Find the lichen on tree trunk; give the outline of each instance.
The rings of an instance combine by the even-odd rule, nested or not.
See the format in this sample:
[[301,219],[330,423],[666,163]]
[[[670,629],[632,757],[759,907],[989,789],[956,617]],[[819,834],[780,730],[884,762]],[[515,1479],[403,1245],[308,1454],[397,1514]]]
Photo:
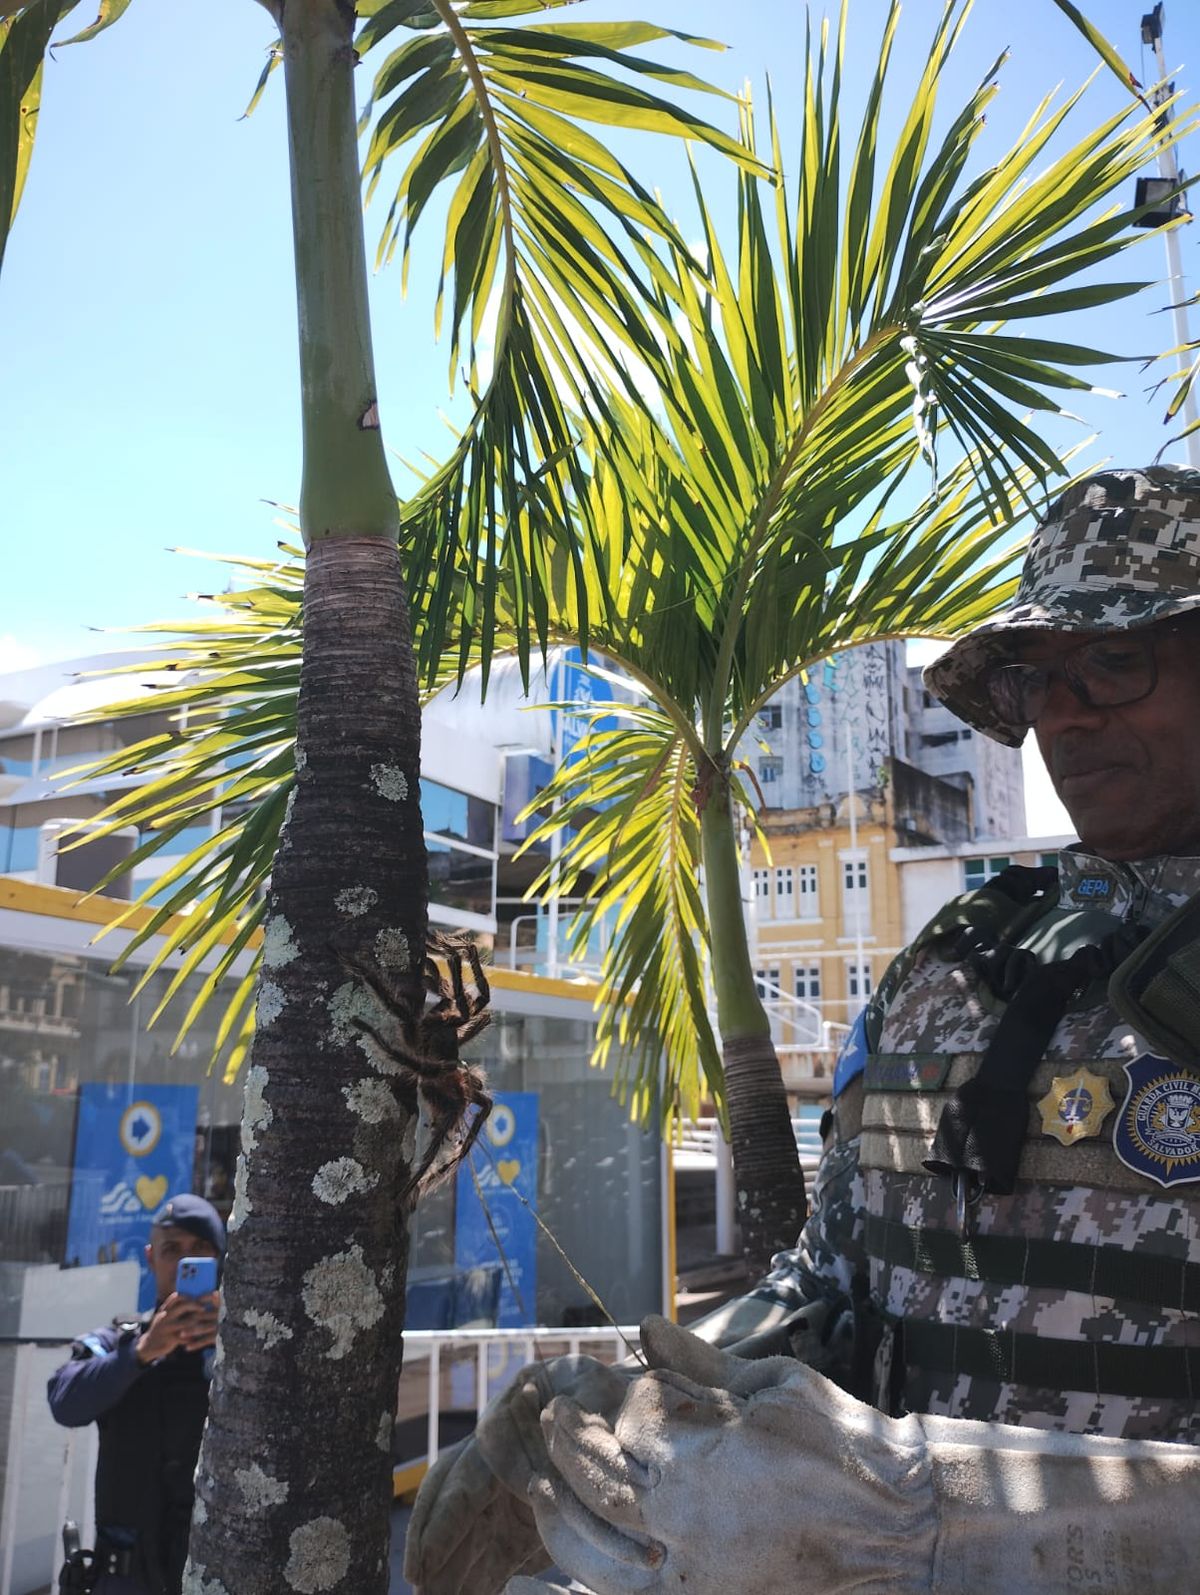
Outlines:
[[426,915],[425,855],[419,802],[419,715],[397,549],[379,539],[320,542],[309,555],[304,612],[306,653],[300,692],[296,794],[272,880],[256,1032],[248,1073],[219,1358],[199,1475],[188,1590],[196,1595],[386,1590],[392,1472],[391,1439],[400,1361],[408,1228],[397,1198],[411,1160],[412,1126],[396,1087],[395,1067],[351,1023],[356,1010],[386,1024],[342,962],[343,951],[376,968],[419,1014]]

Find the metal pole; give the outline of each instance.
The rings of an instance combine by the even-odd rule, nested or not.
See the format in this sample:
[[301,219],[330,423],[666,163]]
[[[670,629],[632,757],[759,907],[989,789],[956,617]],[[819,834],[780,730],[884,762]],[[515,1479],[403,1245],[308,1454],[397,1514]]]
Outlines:
[[713,1140],[715,1159],[715,1182],[716,1252],[722,1256],[734,1256],[737,1250],[734,1237],[736,1208],[734,1172],[730,1147],[722,1134],[718,1120]]
[[[562,848],[561,832],[555,829],[550,840],[551,874],[551,894],[548,905],[548,975],[557,979],[559,971],[559,914],[558,891],[560,876],[559,860]],[[560,708],[552,722],[551,751],[551,762],[554,775],[558,774],[562,748],[561,721],[564,710]],[[565,672],[561,653],[555,664],[552,679],[551,700],[561,702]],[[552,811],[557,812],[560,805],[555,798]]]
[[15,1349],[13,1387],[3,1500],[0,1504],[0,1595],[10,1595],[16,1536],[16,1524],[19,1484],[19,1460],[23,1451],[32,1347],[22,1344]]
[[[1190,342],[1185,286],[1177,228],[1170,228],[1164,235],[1168,272],[1168,283],[1175,341],[1181,348]],[[1151,97],[1155,106],[1170,96],[1166,81],[1167,70],[1161,28],[1153,42],[1160,84]],[[1179,182],[1180,176],[1174,147],[1159,151],[1158,159],[1160,175],[1175,185]],[[1200,470],[1200,434],[1194,432],[1183,439],[1189,467]],[[1193,387],[1183,404],[1183,416],[1187,426],[1195,425],[1198,417],[1195,391]],[[1186,353],[1180,353],[1180,370],[1186,370],[1190,362]]]
[[[861,999],[863,982],[863,965],[862,913],[858,887],[857,826],[857,802],[855,788],[854,749],[854,735],[851,726],[847,722],[847,767],[849,827],[852,861],[851,870],[856,970],[856,983],[859,988],[858,995]],[[847,1003],[847,1011],[851,1023],[856,1016]]]

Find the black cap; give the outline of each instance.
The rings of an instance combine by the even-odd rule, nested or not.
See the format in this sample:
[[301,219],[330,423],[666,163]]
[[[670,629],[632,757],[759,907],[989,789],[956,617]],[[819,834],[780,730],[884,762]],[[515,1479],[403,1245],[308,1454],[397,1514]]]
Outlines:
[[171,1198],[153,1217],[152,1229],[179,1228],[206,1241],[215,1248],[219,1256],[224,1257],[226,1249],[226,1237],[224,1225],[215,1208],[205,1199],[195,1194],[185,1193]]

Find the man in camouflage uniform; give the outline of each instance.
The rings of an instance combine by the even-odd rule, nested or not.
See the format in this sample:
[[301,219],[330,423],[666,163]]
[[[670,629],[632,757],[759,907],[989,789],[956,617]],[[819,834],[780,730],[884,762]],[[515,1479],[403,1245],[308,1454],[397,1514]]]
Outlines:
[[[749,1595],[832,1589],[1019,1592],[1088,1587],[1129,1592],[1190,1584],[1190,1525],[1200,1489],[1200,981],[1200,753],[1200,474],[1165,468],[1104,473],[1064,493],[1034,537],[1013,608],[959,641],[925,673],[929,689],[977,730],[1015,747],[1031,727],[1081,839],[1054,871],[1014,871],[948,905],[893,965],[847,1041],[835,1078],[834,1123],[802,1238],[749,1297],[714,1316],[701,1332],[741,1353],[734,1357],[651,1324],[651,1371],[599,1393],[562,1360],[485,1420],[474,1456],[531,1503],[542,1539],[561,1564],[599,1592],[744,1590]],[[448,1539],[458,1460],[450,1460],[422,1494],[410,1564],[428,1595],[502,1588],[503,1579],[431,1577],[431,1545]]]

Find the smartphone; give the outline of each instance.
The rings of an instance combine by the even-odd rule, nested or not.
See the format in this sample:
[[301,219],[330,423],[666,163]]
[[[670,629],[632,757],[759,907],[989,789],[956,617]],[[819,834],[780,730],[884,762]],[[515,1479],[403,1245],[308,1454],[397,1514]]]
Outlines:
[[200,1297],[209,1295],[217,1289],[217,1259],[210,1257],[188,1257],[180,1260],[177,1269],[175,1288],[178,1294],[191,1297]]

